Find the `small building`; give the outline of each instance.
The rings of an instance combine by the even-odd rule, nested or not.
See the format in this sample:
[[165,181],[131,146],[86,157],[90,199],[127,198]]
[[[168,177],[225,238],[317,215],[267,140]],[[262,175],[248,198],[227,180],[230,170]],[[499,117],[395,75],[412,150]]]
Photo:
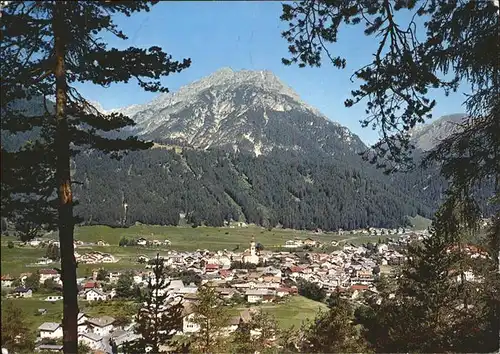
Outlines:
[[51,295],[49,296],[48,296],[43,300],[49,302],[53,302],[63,300],[63,296]]
[[194,333],[198,332],[200,329],[200,325],[194,322],[195,314],[194,309],[194,305],[191,303],[183,303],[183,309],[182,313],[183,323],[183,330],[182,328],[183,333],[188,335]]
[[37,312],[39,315],[43,315],[47,314],[47,309],[43,308],[39,308],[37,311]]
[[147,239],[143,238],[139,238],[136,243],[138,244],[136,245],[145,246],[146,246],[148,242]]
[[314,247],[318,245],[318,241],[314,240],[310,238],[308,238],[302,242],[304,243],[302,244]]
[[39,258],[36,263],[38,265],[47,265],[53,262],[51,259],[43,257],[44,258]]
[[32,296],[32,289],[23,287],[19,287],[14,290],[14,293],[17,298],[18,297],[27,298],[31,298]]
[[101,336],[106,336],[110,334],[114,327],[113,324],[115,321],[114,317],[108,316],[101,316],[103,317],[95,318],[91,318],[87,319],[87,328],[88,328],[90,332],[92,332]]
[[39,344],[39,345],[35,347],[35,351],[38,352],[58,352],[62,353],[63,351],[63,345],[53,344]]
[[55,281],[60,278],[60,275],[58,271],[54,269],[41,269],[39,272],[40,278],[39,282],[41,283],[39,284],[44,284],[46,280],[51,279],[52,279]]
[[214,274],[218,272],[219,270],[219,265],[217,264],[206,264],[205,267],[205,272],[208,273],[214,273]]
[[95,350],[103,347],[103,337],[100,335],[95,333],[89,332],[87,333],[79,333],[78,336],[78,342],[86,345]]
[[51,339],[55,339],[62,338],[63,336],[63,330],[61,324],[53,322],[46,322],[41,325],[38,328],[39,333],[39,337],[42,339],[46,338]]
[[87,332],[88,328],[87,329],[87,324],[88,316],[81,312],[80,311],[77,317],[78,333],[83,333]]
[[6,275],[2,275],[1,278],[1,287],[12,287],[12,285],[15,280],[16,279],[8,274]]
[[107,295],[101,291],[97,289],[90,289],[85,292],[85,299],[90,302],[93,301],[99,301],[97,300],[103,301],[107,300]]
[[250,303],[271,302],[274,298],[274,292],[270,291],[267,289],[247,289],[245,293],[246,298],[248,303]]
[[42,241],[38,239],[34,239],[27,242],[28,244],[29,245],[33,247],[39,247],[42,242]]
[[222,299],[230,300],[234,295],[239,294],[240,294],[236,289],[230,288],[215,288],[216,291]]

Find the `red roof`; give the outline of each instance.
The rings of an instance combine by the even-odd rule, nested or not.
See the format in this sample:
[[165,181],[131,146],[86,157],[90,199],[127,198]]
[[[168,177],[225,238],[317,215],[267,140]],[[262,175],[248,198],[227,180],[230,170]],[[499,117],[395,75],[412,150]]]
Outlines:
[[42,269],[38,272],[41,274],[51,274],[55,275],[59,274],[58,271],[57,271],[53,269]]
[[292,289],[290,288],[279,288],[278,287],[277,292],[284,292],[291,293],[292,291]]
[[220,270],[219,273],[221,276],[226,277],[230,275],[232,273],[228,270]]
[[219,269],[219,265],[215,264],[207,264],[205,267],[205,269]]
[[352,285],[351,288],[353,290],[357,290],[361,291],[363,290],[367,290],[369,289],[368,285],[354,284],[356,285]]
[[84,288],[85,289],[97,288],[98,287],[98,283],[97,282],[89,281],[85,283]]
[[3,275],[1,276],[1,280],[13,280],[16,279],[8,274],[7,275]]
[[293,266],[289,269],[293,272],[291,273],[299,273],[303,271],[304,270],[300,267],[296,266]]

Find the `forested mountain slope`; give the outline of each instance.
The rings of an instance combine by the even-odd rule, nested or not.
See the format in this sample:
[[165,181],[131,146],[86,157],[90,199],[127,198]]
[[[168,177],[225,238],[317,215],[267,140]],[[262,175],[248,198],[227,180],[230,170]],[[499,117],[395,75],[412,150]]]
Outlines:
[[177,225],[180,215],[185,214],[188,223],[221,226],[225,220],[237,220],[273,227],[279,224],[287,228],[306,229],[322,228],[326,230],[349,229],[369,226],[392,227],[404,224],[406,215],[430,215],[431,209],[424,206],[419,202],[408,198],[406,194],[381,180],[375,175],[369,175],[369,171],[325,159],[305,159],[300,156],[282,153],[256,157],[249,154],[230,154],[220,150],[208,151],[184,150],[181,154],[169,149],[157,149],[132,153],[118,161],[94,154],[80,156],[76,161],[75,179],[84,183],[75,190],[77,196],[81,195],[80,204],[76,210],[88,223],[129,224],[138,221],[144,223]]

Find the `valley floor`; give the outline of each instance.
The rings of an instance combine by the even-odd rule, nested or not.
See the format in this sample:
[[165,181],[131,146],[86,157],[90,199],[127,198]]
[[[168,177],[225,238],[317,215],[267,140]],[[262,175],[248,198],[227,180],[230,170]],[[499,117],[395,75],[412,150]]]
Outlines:
[[[286,241],[298,238],[303,240],[309,238],[321,242],[325,247],[313,249],[318,252],[332,252],[331,242],[351,242],[357,244],[376,241],[384,236],[355,235],[345,234],[341,236],[335,233],[317,233],[286,229],[274,229],[270,230],[254,226],[229,228],[199,227],[195,228],[185,227],[138,225],[127,228],[113,228],[105,226],[92,226],[76,227],[75,232],[75,240],[93,244],[88,246],[79,246],[74,250],[81,254],[96,251],[111,254],[118,261],[113,263],[87,264],[80,263],[77,270],[79,277],[90,276],[93,269],[102,267],[110,271],[128,269],[144,269],[143,265],[136,262],[139,255],[154,256],[158,253],[165,253],[169,250],[184,251],[194,251],[198,249],[206,249],[213,251],[226,249],[230,251],[238,248],[238,252],[244,251],[248,246],[252,238],[263,245],[265,250],[279,251]],[[16,238],[11,236],[1,236],[1,263],[2,275],[7,274],[17,276],[22,273],[44,268],[50,268],[55,265],[32,265],[40,258],[45,256],[47,249],[40,247],[22,246],[16,242]],[[120,247],[119,242],[124,237],[128,239],[167,240],[171,242],[171,246],[148,247],[144,246]],[[43,236],[40,240],[58,240],[57,232]],[[6,247],[9,241],[14,241],[16,247],[12,248]],[[103,241],[107,246],[98,246],[97,241]]]

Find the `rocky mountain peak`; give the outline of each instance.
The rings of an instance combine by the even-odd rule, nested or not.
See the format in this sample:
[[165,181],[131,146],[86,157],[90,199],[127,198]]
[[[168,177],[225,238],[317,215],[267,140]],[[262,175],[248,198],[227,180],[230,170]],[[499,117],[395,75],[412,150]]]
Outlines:
[[462,113],[457,113],[443,116],[432,122],[414,128],[411,132],[412,141],[417,149],[424,151],[428,151],[432,149],[442,140],[454,132],[459,128],[459,124],[463,121],[466,115]]
[[257,155],[269,153],[275,149],[301,151],[309,153],[322,151],[330,155],[346,150],[358,150],[364,146],[357,136],[352,135],[348,129],[328,120],[323,114],[303,101],[295,91],[270,71],[234,70],[226,67],[185,86],[181,87],[178,91],[160,95],[147,104],[130,106],[117,110],[133,118],[136,123],[133,133],[160,143],[172,143],[200,149],[216,148],[229,148],[235,151],[243,150],[253,152]]

